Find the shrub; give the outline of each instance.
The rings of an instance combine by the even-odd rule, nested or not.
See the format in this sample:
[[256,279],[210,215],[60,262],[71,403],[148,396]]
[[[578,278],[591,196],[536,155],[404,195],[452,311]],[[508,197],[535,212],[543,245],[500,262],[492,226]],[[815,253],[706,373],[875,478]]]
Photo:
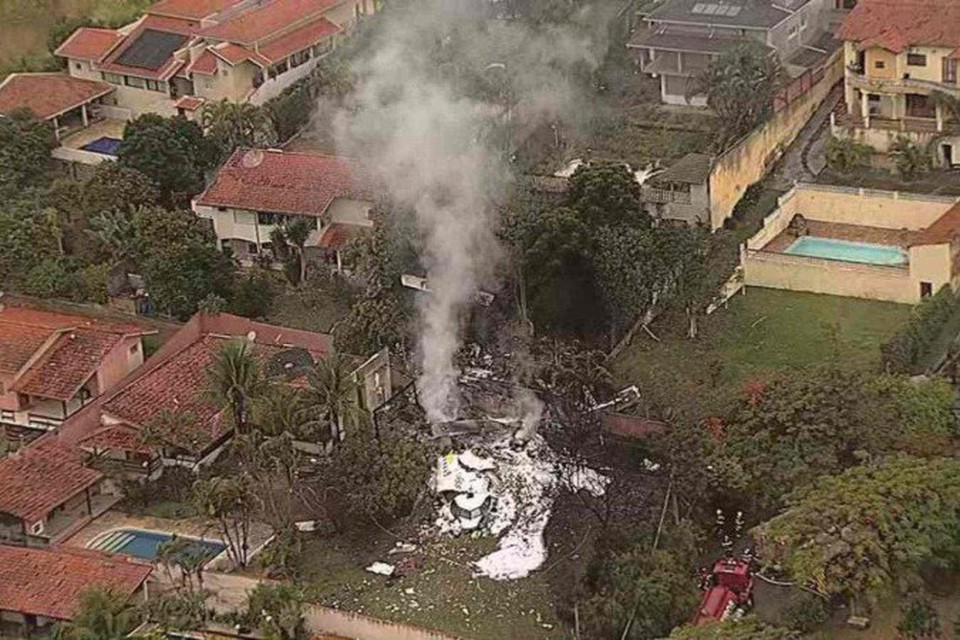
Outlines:
[[957,301],[949,286],[945,286],[935,295],[924,299],[916,308],[909,322],[899,330],[885,343],[881,346],[882,362],[888,373],[910,373],[917,362],[927,351],[957,308]]
[[792,598],[784,609],[782,615],[784,623],[792,630],[804,633],[809,633],[824,623],[827,619],[827,610],[822,599],[809,593],[801,593]]
[[901,607],[901,619],[897,627],[900,637],[909,640],[918,640],[928,638],[941,638],[941,626],[938,613],[927,598],[915,595],[910,597]]
[[830,169],[839,173],[851,173],[868,165],[873,152],[871,147],[851,140],[831,137],[825,147],[825,153],[827,164]]
[[930,154],[925,148],[901,136],[891,147],[891,151],[896,157],[895,162],[897,170],[903,179],[909,181],[929,171],[933,165]]

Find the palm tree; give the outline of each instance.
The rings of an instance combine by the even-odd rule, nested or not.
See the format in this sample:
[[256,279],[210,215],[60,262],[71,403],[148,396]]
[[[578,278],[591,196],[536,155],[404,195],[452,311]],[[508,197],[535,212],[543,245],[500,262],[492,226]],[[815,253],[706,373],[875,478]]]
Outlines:
[[329,426],[331,436],[335,439],[344,439],[344,428],[347,424],[356,420],[362,415],[358,397],[359,385],[354,375],[355,365],[343,354],[330,354],[318,361],[307,376],[310,387],[310,398],[318,420]]
[[242,476],[216,477],[198,480],[194,483],[191,498],[194,506],[198,512],[214,521],[223,540],[226,544],[228,555],[238,567],[245,567],[249,560],[249,529],[254,509],[255,497],[250,490],[248,478]]
[[128,212],[118,211],[103,211],[90,219],[88,225],[88,232],[101,241],[109,250],[113,259],[117,261],[132,257],[135,253],[136,247],[136,231],[132,215]]
[[267,388],[267,382],[261,363],[255,353],[253,344],[244,339],[231,340],[224,344],[216,355],[208,373],[210,384],[210,394],[217,403],[229,411],[237,431],[243,433],[246,427],[252,400],[260,396]]
[[252,408],[252,421],[265,436],[277,436],[287,433],[295,437],[300,437],[309,421],[308,407],[302,391],[284,384],[278,384],[270,387],[269,392],[256,399]]
[[124,598],[105,589],[89,589],[80,595],[80,610],[72,622],[60,624],[57,629],[56,636],[64,640],[122,640],[137,625],[138,621],[135,608]]
[[218,102],[207,103],[201,110],[201,122],[204,130],[217,144],[223,154],[228,155],[239,147],[265,147],[275,143],[276,137],[272,122],[267,111],[260,107],[247,102],[231,102],[225,99]]

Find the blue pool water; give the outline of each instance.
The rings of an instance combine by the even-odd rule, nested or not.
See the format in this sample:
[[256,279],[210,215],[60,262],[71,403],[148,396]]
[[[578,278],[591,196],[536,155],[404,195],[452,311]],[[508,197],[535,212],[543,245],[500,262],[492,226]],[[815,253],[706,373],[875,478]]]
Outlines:
[[121,142],[120,139],[108,137],[101,137],[86,144],[81,147],[82,150],[113,156],[117,156]]
[[[147,560],[154,560],[157,556],[161,545],[171,540],[173,536],[169,534],[145,531],[136,529],[120,529],[111,532],[102,537],[96,539],[89,547],[111,553],[120,553]],[[185,538],[189,543],[185,550],[186,554],[203,556],[211,559],[220,554],[226,547],[222,542],[203,540],[191,538]]]
[[907,264],[907,255],[899,247],[840,240],[808,236],[804,236],[796,240],[785,252],[789,254],[859,263],[892,266]]

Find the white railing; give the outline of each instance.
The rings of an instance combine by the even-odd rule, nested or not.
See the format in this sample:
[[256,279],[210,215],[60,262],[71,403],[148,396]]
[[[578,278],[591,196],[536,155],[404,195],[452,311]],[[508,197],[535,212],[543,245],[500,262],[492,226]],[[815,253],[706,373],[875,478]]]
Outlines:
[[266,102],[278,96],[286,89],[295,83],[309,75],[316,67],[323,56],[312,58],[306,62],[271,79],[265,79],[261,85],[249,94],[248,101],[255,105],[262,105]]

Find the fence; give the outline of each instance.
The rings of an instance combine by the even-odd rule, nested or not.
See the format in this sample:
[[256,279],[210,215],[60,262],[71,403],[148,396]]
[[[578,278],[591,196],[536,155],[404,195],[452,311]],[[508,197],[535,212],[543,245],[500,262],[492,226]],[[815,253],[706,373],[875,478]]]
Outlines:
[[311,605],[306,612],[307,627],[314,633],[323,633],[361,640],[461,640],[456,637],[443,634],[439,632],[403,624],[385,621],[350,612],[315,605]]

